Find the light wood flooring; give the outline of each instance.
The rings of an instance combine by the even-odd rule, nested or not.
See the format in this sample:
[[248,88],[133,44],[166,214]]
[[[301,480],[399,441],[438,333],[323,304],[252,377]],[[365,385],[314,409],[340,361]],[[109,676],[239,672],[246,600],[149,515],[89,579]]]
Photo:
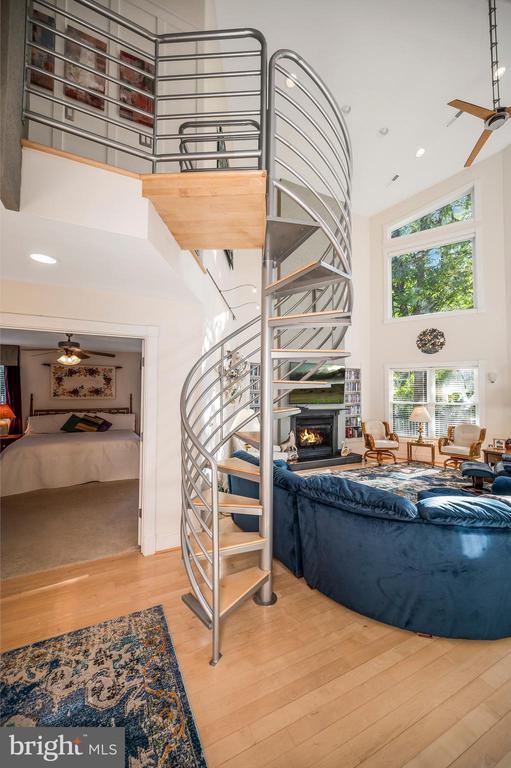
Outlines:
[[295,578],[278,562],[275,566],[275,589],[280,599],[274,606],[262,609],[249,600],[225,621],[222,649],[224,655],[216,668],[209,667],[210,634],[179,599],[188,587],[179,552],[168,552],[145,558],[135,553],[4,581],[2,605],[2,646],[6,650],[156,604],[163,604],[210,768],[403,768],[509,768],[511,764],[511,640],[480,642],[422,637],[369,620],[342,607]]

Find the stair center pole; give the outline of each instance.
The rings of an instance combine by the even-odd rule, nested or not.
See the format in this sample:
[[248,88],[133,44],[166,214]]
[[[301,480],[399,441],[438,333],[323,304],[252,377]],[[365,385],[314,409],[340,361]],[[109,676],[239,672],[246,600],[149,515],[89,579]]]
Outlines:
[[[269,324],[269,319],[272,315],[273,295],[266,295],[266,287],[274,281],[275,267],[269,246],[269,241],[266,237],[262,261],[261,298],[261,368],[260,391],[261,400],[260,421],[261,432],[260,451],[260,501],[263,508],[260,523],[260,535],[265,538],[265,546],[261,552],[260,563],[261,569],[269,572],[269,577],[253,599],[260,605],[270,605],[278,600],[272,589],[273,523],[273,379],[272,348],[272,329]],[[276,202],[274,180],[275,170],[274,166],[275,144],[275,71],[270,63],[268,75],[268,104],[265,116],[266,126],[266,134],[265,161],[267,173],[267,217],[276,215]]]

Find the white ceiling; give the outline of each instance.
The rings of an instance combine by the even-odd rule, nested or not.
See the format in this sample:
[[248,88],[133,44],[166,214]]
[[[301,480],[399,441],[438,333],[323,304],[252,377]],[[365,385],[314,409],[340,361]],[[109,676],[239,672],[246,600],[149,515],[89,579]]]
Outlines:
[[[492,108],[487,0],[210,0],[218,28],[255,26],[266,35],[270,54],[279,48],[291,48],[302,54],[324,79],[340,105],[351,104],[351,111],[347,118],[354,149],[354,184],[353,207],[356,212],[369,215],[385,208],[460,171],[483,128],[482,121],[465,114],[447,129],[446,125],[456,112],[446,102],[458,98]],[[497,0],[498,35],[500,63],[508,67],[501,81],[502,106],[511,105],[511,0]],[[511,143],[511,120],[493,135],[479,156],[482,160]],[[426,149],[425,156],[418,160],[414,154],[420,146]],[[384,138],[378,132],[381,127],[389,127],[389,134]],[[399,179],[391,184],[394,174],[399,174]]]
[[[64,328],[62,333],[47,332],[27,330],[1,328],[0,333],[0,339],[2,344],[18,345],[22,348],[35,347],[46,349],[57,348],[58,342],[66,339],[66,332],[72,333],[72,328]],[[80,343],[82,348],[103,352],[141,352],[142,343],[140,339],[124,338],[101,336],[85,334],[74,334],[72,341]]]
[[[108,232],[36,216],[22,212],[1,210],[1,270],[3,279],[36,283],[48,283],[73,287],[88,287],[107,292],[165,297],[167,299],[178,298],[175,274],[161,255],[148,240]],[[44,253],[57,259],[57,265],[46,265],[32,261],[28,255],[33,252]]]

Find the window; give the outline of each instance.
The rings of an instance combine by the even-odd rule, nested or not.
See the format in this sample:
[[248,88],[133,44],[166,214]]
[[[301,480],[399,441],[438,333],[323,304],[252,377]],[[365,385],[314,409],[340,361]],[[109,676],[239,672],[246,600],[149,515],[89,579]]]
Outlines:
[[443,226],[456,222],[468,220],[473,218],[473,191],[471,190],[455,200],[444,205],[422,216],[391,230],[390,237],[395,238],[408,235]]
[[5,367],[2,365],[0,365],[0,404],[6,404],[6,396],[5,375]]
[[[389,228],[386,251],[389,262],[388,273],[389,315],[392,320],[434,314],[472,310],[477,306],[475,267],[476,236],[474,214],[474,194],[472,189],[430,211],[403,224]],[[401,245],[400,237],[402,241],[401,251],[395,248]]]
[[424,426],[425,436],[438,437],[446,435],[448,426],[463,423],[479,423],[478,367],[457,368],[446,368],[394,369],[390,375],[390,418],[393,431],[402,436],[409,437],[417,435],[417,424],[408,420],[415,405],[423,405],[427,408],[432,420]]
[[392,317],[396,318],[451,311],[471,309],[474,305],[473,239],[398,255],[391,258],[392,303]]

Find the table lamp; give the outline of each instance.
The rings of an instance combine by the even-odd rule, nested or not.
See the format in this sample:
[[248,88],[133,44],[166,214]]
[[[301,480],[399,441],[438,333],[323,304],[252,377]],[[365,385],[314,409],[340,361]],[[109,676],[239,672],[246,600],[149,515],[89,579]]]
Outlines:
[[417,443],[424,443],[423,436],[423,432],[424,428],[422,424],[431,422],[431,417],[426,407],[424,406],[415,406],[409,418],[409,422],[415,422],[419,424],[418,430]]
[[4,403],[5,404],[0,404],[0,435],[7,435],[9,432],[11,420],[15,418],[15,414],[14,413],[8,404]]

